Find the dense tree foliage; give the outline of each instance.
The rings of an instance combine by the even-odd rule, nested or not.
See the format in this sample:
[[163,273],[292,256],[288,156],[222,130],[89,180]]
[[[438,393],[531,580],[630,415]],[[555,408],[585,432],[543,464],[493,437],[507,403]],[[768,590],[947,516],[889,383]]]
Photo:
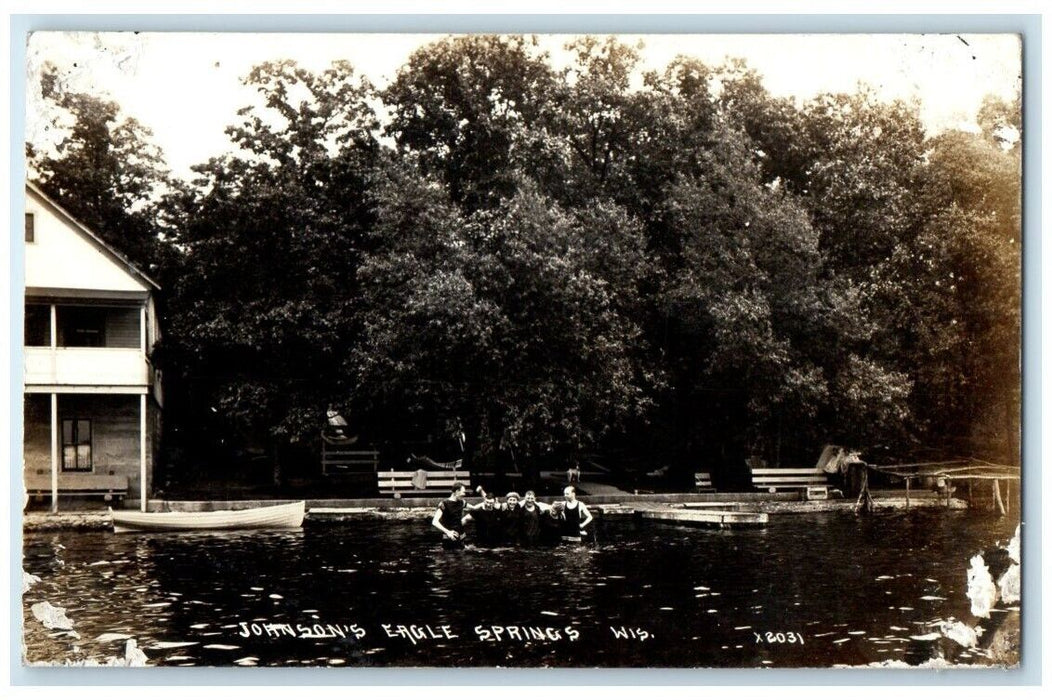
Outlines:
[[598,439],[643,408],[648,379],[639,365],[640,331],[622,311],[625,295],[631,295],[645,265],[639,253],[642,236],[639,228],[614,205],[598,202],[584,212],[566,212],[527,184],[496,208],[468,215],[457,210],[445,189],[396,166],[378,189],[377,250],[361,268],[364,341],[359,347],[360,389],[377,400],[411,408],[439,406],[459,419],[466,432],[469,461],[479,445],[494,450],[502,444],[525,456],[544,454],[560,447],[575,449],[596,446]]
[[261,105],[242,110],[243,121],[227,130],[238,151],[198,167],[199,176],[175,205],[184,223],[177,241],[183,253],[170,272],[167,360],[183,403],[172,410],[185,447],[232,444],[234,448],[263,450],[280,463],[283,449],[315,438],[328,406],[344,408],[352,391],[348,360],[356,336],[357,268],[361,260],[372,216],[368,205],[367,184],[378,150],[375,118],[369,106],[372,88],[342,62],[316,75],[285,61],[258,66],[245,80],[261,95]]
[[919,420],[913,427],[926,442],[968,454],[976,451],[975,444],[1006,461],[1018,462],[1021,393],[1021,172],[1018,149],[1005,148],[995,132],[977,134],[949,131],[930,140],[923,192],[927,214],[916,238],[899,245],[888,262],[877,267],[873,275],[885,284],[873,304],[884,316],[888,339],[894,339],[894,357],[918,384],[910,399]]
[[166,220],[159,206],[161,198],[170,183],[162,152],[151,143],[149,130],[131,118],[121,118],[117,103],[93,95],[69,90],[64,84],[56,67],[48,65],[42,74],[41,96],[55,107],[49,127],[61,135],[53,150],[28,152],[31,175],[48,195],[104,240],[112,244],[145,272],[155,275],[164,251],[160,239],[166,230]]
[[[924,133],[915,105],[880,101],[871,90],[819,96],[800,104],[768,94],[760,76],[739,60],[713,66],[681,56],[663,70],[640,75],[638,49],[612,39],[580,38],[567,45],[569,63],[560,69],[527,37],[470,36],[444,39],[417,50],[387,88],[377,93],[344,62],[315,74],[286,61],[260,65],[247,78],[260,97],[228,131],[233,148],[198,167],[194,182],[168,185],[162,220],[176,222],[169,255],[157,257],[169,299],[165,356],[177,443],[202,453],[257,449],[292,472],[308,473],[326,407],[348,410],[363,439],[399,457],[442,421],[466,435],[465,459],[504,470],[512,460],[553,463],[588,452],[618,456],[616,466],[669,464],[684,477],[703,464],[728,480],[751,453],[779,463],[811,462],[825,441],[843,442],[891,458],[973,455],[1006,462],[1019,460],[1021,244],[1020,105],[989,98],[976,117],[982,133]],[[87,222],[139,220],[164,174],[144,132],[101,99],[51,93],[75,123],[59,153],[36,159],[43,182]],[[158,230],[100,223],[135,249]]]
[[394,137],[401,153],[415,158],[424,173],[444,182],[453,201],[469,210],[494,204],[501,198],[515,193],[517,169],[532,169],[537,150],[531,147],[531,132],[538,124],[551,118],[552,105],[547,97],[554,88],[555,77],[543,54],[538,52],[533,41],[526,37],[465,36],[442,40],[414,53],[382,96],[393,114],[385,132]]

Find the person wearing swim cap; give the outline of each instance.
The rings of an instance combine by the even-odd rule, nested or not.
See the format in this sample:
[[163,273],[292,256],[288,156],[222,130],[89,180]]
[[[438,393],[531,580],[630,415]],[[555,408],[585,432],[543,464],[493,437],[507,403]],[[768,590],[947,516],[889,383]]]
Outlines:
[[517,543],[522,513],[522,508],[520,504],[520,495],[515,491],[511,491],[506,495],[502,513],[502,538],[505,543],[509,544],[513,544]]

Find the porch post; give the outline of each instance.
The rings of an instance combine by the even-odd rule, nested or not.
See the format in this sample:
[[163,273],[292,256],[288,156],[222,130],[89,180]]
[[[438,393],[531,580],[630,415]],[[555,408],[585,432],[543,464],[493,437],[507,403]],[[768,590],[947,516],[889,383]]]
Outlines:
[[147,509],[147,420],[146,416],[147,406],[147,395],[144,393],[140,395],[140,510],[145,513]]
[[[59,442],[60,438],[58,412],[58,402],[57,393],[51,393],[51,491],[52,513],[58,513],[58,479],[60,452]],[[53,302],[50,306],[50,340],[49,344],[53,355],[52,360],[54,362],[54,353],[57,346],[57,307]]]
[[140,307],[140,347],[145,357],[147,350],[147,316],[146,305]]
[[53,513],[58,513],[58,482],[59,460],[59,436],[58,401],[56,393],[51,393],[51,495],[51,509]]

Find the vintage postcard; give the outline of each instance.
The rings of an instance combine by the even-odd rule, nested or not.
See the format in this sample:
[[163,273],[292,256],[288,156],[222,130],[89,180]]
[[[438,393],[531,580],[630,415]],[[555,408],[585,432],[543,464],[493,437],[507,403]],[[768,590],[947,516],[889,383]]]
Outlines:
[[1018,34],[296,34],[292,33],[31,32],[26,51],[23,397],[22,663],[27,667],[80,666],[350,668],[1019,669],[1021,661],[1021,384],[1023,41]]

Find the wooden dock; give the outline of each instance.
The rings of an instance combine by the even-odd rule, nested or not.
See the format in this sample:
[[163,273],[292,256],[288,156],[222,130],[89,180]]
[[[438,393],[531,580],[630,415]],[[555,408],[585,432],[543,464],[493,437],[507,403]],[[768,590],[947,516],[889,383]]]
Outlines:
[[737,501],[725,501],[695,502],[691,501],[673,505],[674,508],[680,508],[700,510],[723,510],[736,511],[748,506],[748,503]]
[[[973,488],[988,482],[991,490],[990,508],[1002,516],[1008,514],[1010,506],[1011,483],[1021,481],[1021,468],[1016,465],[1003,465],[973,458],[948,461],[889,465],[866,465],[869,469],[904,481],[906,489],[906,507],[910,507],[911,493],[911,480],[917,480],[923,484],[925,480],[932,481],[945,499],[947,507],[951,506],[952,496],[960,484],[967,488],[969,505],[974,504]],[[1003,480],[1007,489],[1003,500],[1000,485]]]
[[669,509],[641,509],[635,511],[635,515],[645,520],[653,520],[678,524],[724,528],[751,527],[763,527],[767,525],[769,518],[767,513],[702,509]]

